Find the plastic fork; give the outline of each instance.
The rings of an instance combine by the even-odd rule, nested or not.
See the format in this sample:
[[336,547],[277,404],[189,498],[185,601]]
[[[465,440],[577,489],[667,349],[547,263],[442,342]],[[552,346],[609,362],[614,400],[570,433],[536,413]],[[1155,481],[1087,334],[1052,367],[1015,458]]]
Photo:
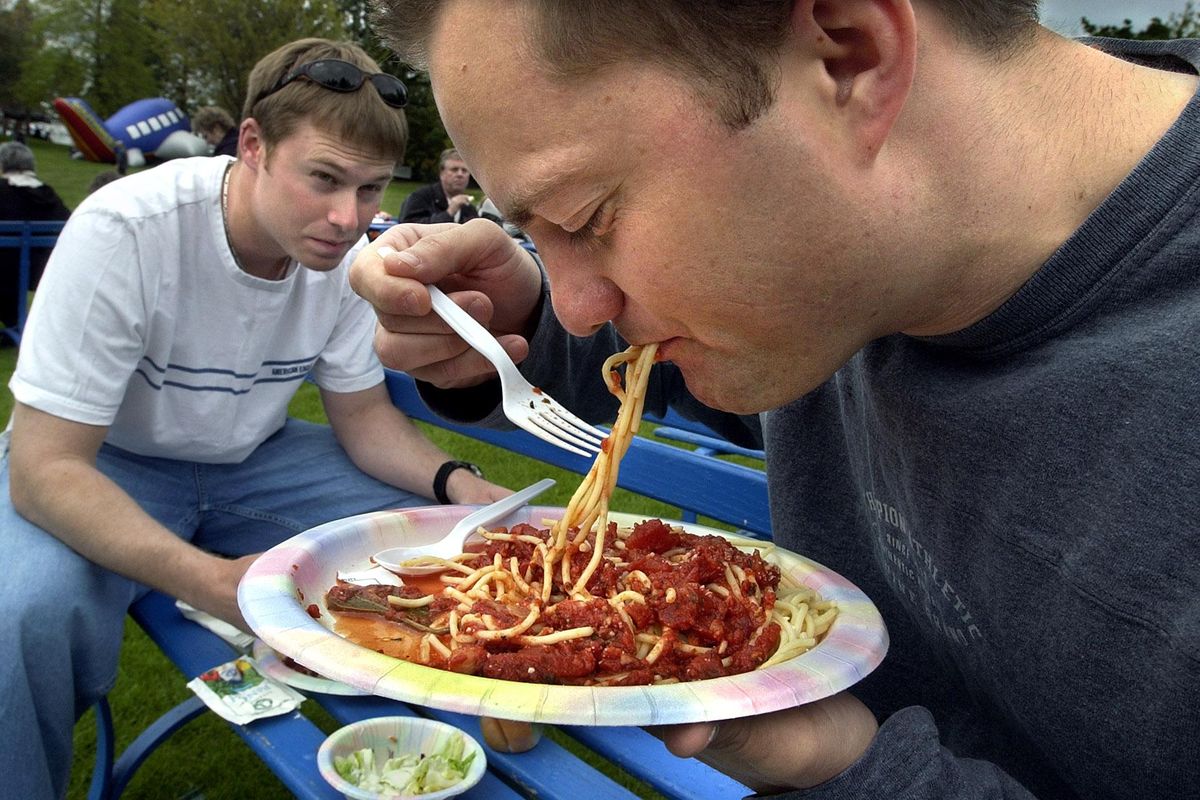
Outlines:
[[502,388],[502,407],[507,418],[517,426],[545,441],[568,451],[584,456],[599,452],[601,443],[607,432],[592,426],[570,412],[546,393],[534,387],[521,375],[516,366],[493,335],[456,304],[436,286],[428,284],[433,310],[470,345],[493,364],[499,375]]
[[406,563],[424,557],[450,558],[462,552],[467,539],[481,527],[485,527],[500,520],[555,485],[555,479],[545,478],[507,497],[478,509],[462,519],[440,540],[424,545],[393,547],[378,552],[371,558],[375,563],[392,572],[402,575],[421,575],[445,570],[442,566],[419,566]]
[[466,539],[480,527],[485,527],[500,520],[555,485],[555,479],[545,478],[509,496],[484,506],[469,514],[452,527],[448,533],[437,541],[423,545],[394,547],[385,549],[372,556],[373,567],[354,571],[338,571],[337,576],[340,581],[362,585],[403,585],[398,575],[423,575],[444,570],[443,566],[410,566],[403,562],[425,556],[448,558],[462,552]]

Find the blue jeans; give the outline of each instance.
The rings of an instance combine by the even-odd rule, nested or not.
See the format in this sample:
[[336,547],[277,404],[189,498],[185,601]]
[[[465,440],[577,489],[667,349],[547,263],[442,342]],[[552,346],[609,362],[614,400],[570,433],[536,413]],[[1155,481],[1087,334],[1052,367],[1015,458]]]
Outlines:
[[[0,455],[0,558],[4,559],[0,587],[0,773],[4,796],[32,800],[63,797],[71,768],[73,727],[78,718],[114,685],[126,610],[147,588],[92,563],[16,513],[10,500],[8,457]],[[291,420],[241,464],[208,464],[144,457],[104,445],[97,465],[164,526],[204,550],[234,556],[262,551],[297,533],[330,520],[374,510],[425,505],[433,502],[373,479],[356,469],[326,426]]]

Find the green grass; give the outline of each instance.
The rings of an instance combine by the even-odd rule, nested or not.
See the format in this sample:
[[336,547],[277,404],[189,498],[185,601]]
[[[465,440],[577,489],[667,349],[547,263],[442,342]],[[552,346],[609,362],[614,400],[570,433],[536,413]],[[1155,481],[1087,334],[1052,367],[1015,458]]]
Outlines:
[[[286,800],[292,796],[222,720],[206,713],[180,730],[143,764],[123,796],[131,800],[254,798],[258,800]],[[116,684],[108,696],[114,715],[118,753],[144,728],[191,693],[184,684],[193,676],[182,676],[135,624],[128,620]],[[559,483],[538,501],[551,505],[566,505],[580,476],[424,423],[417,423],[430,437],[453,456],[479,464],[491,480],[515,489],[544,477],[554,477]],[[110,166],[69,159],[66,148],[32,141],[40,174],[72,208],[82,199],[93,176]],[[95,753],[95,712],[88,711],[75,728],[75,753],[68,799],[85,798]],[[656,792],[591,754],[566,736],[550,729],[546,735],[600,767],[640,797],[657,798]],[[676,519],[680,509],[619,489],[612,502],[614,509]],[[304,383],[290,406],[291,415],[316,422],[326,422],[316,387]],[[16,362],[16,349],[0,348],[0,419],[8,420],[13,400],[7,386]],[[392,183],[382,208],[394,214],[405,196],[420,184]],[[313,702],[306,702],[302,710],[321,728],[331,733],[338,725]]]

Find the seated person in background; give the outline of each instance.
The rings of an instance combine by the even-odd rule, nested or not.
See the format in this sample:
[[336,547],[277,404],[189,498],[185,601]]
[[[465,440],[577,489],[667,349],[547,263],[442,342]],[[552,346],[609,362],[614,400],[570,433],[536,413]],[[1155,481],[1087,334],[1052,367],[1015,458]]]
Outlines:
[[471,175],[466,164],[453,147],[442,152],[439,158],[439,181],[414,191],[403,203],[399,216],[401,222],[426,223],[462,223],[478,217],[479,213],[472,198],[466,191]]
[[[70,212],[53,188],[41,181],[36,174],[36,164],[33,152],[24,143],[6,142],[0,146],[0,219],[8,221],[47,221],[68,219]],[[7,247],[0,250],[0,328],[13,326],[18,323],[19,277],[20,249]],[[37,248],[31,251],[29,289],[36,288],[49,255],[49,249]],[[11,341],[5,336],[0,336],[0,344]]]
[[198,110],[192,117],[192,126],[193,132],[203,138],[213,149],[212,155],[222,155],[237,156],[239,129],[229,112],[219,106],[207,106]]
[[[243,628],[235,588],[256,553],[314,525],[361,512],[442,502],[488,503],[508,494],[436,447],[390,402],[382,368],[372,349],[375,314],[348,286],[347,271],[406,144],[405,89],[355,45],[308,38],[284,46],[263,58],[251,72],[237,158],[179,158],[102,188],[79,205],[59,239],[28,325],[11,385],[15,403],[8,456],[0,456],[0,549],[6,556],[0,634],[10,654],[0,678],[0,770],[7,775],[6,796],[43,800],[64,796],[70,768],[73,724],[114,682],[127,607],[152,587]],[[288,419],[288,403],[306,377],[318,386],[330,426]]]
[[88,186],[87,192],[89,195],[104,186],[122,177],[122,174],[115,170],[105,170],[95,175]]

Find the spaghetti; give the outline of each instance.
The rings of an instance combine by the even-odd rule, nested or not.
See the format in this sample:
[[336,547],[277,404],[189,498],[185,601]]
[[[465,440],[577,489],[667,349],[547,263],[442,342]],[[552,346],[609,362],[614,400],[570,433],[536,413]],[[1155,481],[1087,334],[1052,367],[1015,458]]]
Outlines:
[[[340,583],[327,592],[327,607],[338,614],[337,629],[353,641],[400,658],[449,670],[509,680],[586,685],[635,685],[710,678],[743,672],[791,658],[813,647],[833,622],[837,609],[804,586],[782,579],[779,568],[761,556],[771,545],[719,536],[700,536],[652,519],[624,529],[609,521],[609,500],[617,482],[619,465],[640,424],[649,373],[657,348],[652,344],[613,355],[604,363],[605,382],[622,403],[613,429],[561,517],[544,528],[525,524],[482,533],[483,546],[448,560],[437,559],[444,570],[435,586],[362,586]],[[625,366],[624,386],[618,368]]]

